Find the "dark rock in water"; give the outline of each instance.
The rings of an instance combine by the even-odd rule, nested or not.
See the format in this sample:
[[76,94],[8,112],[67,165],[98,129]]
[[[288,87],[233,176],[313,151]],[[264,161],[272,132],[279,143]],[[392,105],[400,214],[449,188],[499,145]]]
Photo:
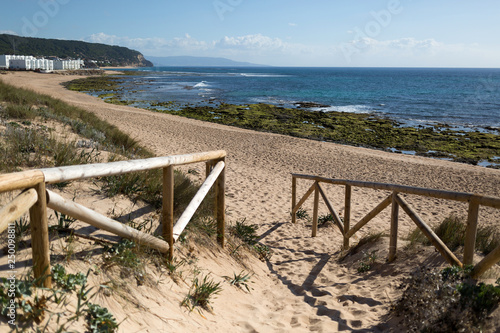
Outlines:
[[483,128],[487,129],[485,130],[494,131],[500,131],[500,128],[491,126],[487,126]]
[[300,108],[312,108],[325,107],[329,107],[329,105],[326,105],[313,102],[298,102],[293,104]]

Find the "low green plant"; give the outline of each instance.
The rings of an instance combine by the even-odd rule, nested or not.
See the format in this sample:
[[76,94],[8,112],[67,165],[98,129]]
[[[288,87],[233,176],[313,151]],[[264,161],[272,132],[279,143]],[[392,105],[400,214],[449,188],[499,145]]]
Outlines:
[[167,260],[165,263],[165,265],[170,274],[172,275],[177,273],[179,268],[186,264],[186,262],[184,259],[180,260],[175,259],[177,258],[172,258],[172,260]]
[[137,254],[137,245],[133,241],[126,239],[122,239],[120,242],[111,246],[105,245],[104,248],[104,261],[106,266],[119,265],[117,266],[130,268],[135,270],[141,268],[142,264]]
[[[5,317],[9,319],[8,315],[11,308],[11,299],[15,300],[14,304],[15,310],[22,308],[26,309],[28,305],[27,300],[32,296],[33,292],[33,282],[27,279],[20,279],[10,280],[6,278],[0,278],[0,314]],[[13,291],[13,296],[12,293],[12,289]]]
[[378,258],[377,253],[376,255],[377,250],[375,250],[369,253],[364,253],[363,257],[360,262],[358,267],[357,270],[359,273],[363,273],[369,271]]
[[236,221],[235,225],[230,227],[230,231],[234,236],[239,238],[244,242],[250,245],[256,245],[258,237],[256,233],[257,229],[258,229],[258,225],[254,224],[247,224],[245,217],[244,219]]
[[95,333],[106,333],[115,332],[118,328],[118,324],[115,319],[113,315],[109,312],[107,308],[104,308],[97,304],[89,303],[88,306],[86,319],[88,328],[90,332]]
[[25,236],[30,230],[30,223],[29,219],[25,216],[22,216],[22,217],[15,221],[15,227],[14,225],[15,235],[16,239],[19,239]]
[[52,278],[55,283],[60,287],[66,291],[75,290],[77,285],[81,286],[85,285],[87,281],[87,277],[84,273],[71,274],[67,274],[65,269],[61,264],[57,264],[52,267]]
[[272,253],[268,246],[267,245],[258,243],[258,244],[253,245],[253,248],[256,252],[258,256],[261,261],[265,261],[270,260],[271,256],[272,258]]
[[296,215],[297,219],[302,220],[306,220],[310,219],[310,217],[308,213],[304,208],[301,208],[297,210]]
[[334,221],[333,215],[331,214],[325,214],[327,215],[323,215],[318,218],[318,227],[324,227],[329,223],[333,223]]
[[70,228],[72,224],[77,220],[73,218],[62,213],[57,213],[59,212],[55,211],[54,210],[57,222],[57,225],[53,225],[49,226],[49,230],[66,230]]
[[221,282],[215,282],[206,275],[201,279],[197,276],[194,280],[191,288],[188,294],[181,304],[182,305],[188,307],[192,311],[195,307],[200,307],[206,310],[210,310],[209,306],[211,298],[218,294],[222,291]]
[[212,217],[201,217],[193,220],[193,222],[188,225],[189,230],[191,230],[195,229],[200,232],[204,235],[210,237],[215,236],[217,233],[217,221]]
[[230,285],[238,287],[242,289],[246,289],[249,293],[250,292],[250,288],[248,284],[249,283],[252,276],[250,273],[246,274],[245,275],[243,271],[238,274],[234,273],[233,272],[234,276],[233,278],[226,276],[224,277],[229,281]]

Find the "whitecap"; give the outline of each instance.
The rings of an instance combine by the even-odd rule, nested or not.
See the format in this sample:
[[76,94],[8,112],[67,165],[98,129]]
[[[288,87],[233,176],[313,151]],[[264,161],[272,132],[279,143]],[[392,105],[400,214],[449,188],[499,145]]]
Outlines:
[[195,85],[194,84],[194,88],[201,88],[208,87],[211,85],[207,84],[207,82],[206,81],[202,81],[200,82]]
[[335,106],[323,107],[311,108],[312,111],[333,112],[332,111],[340,112],[355,113],[372,113],[374,110],[370,106],[366,105],[345,105],[343,106]]

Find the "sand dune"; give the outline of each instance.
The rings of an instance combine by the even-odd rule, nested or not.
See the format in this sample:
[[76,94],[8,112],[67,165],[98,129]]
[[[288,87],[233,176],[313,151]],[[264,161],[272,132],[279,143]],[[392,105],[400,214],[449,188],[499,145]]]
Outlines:
[[[263,242],[271,248],[274,254],[263,271],[253,298],[242,296],[240,302],[230,302],[232,309],[223,304],[236,295],[221,295],[213,304],[223,315],[211,316],[209,321],[199,320],[201,330],[216,331],[222,326],[229,331],[256,332],[274,331],[278,332],[387,331],[388,327],[381,324],[391,304],[402,292],[396,288],[401,281],[401,274],[412,270],[419,260],[425,260],[433,265],[440,265],[443,261],[431,251],[423,256],[400,254],[396,263],[383,265],[389,244],[382,242],[377,253],[381,265],[376,274],[361,275],[351,263],[338,263],[339,250],[342,244],[341,233],[334,228],[320,228],[317,238],[311,238],[310,228],[302,221],[294,225],[290,223],[291,172],[347,179],[382,182],[500,196],[500,171],[462,164],[414,156],[410,156],[252,131],[121,106],[107,104],[100,100],[84,94],[65,90],[59,83],[72,79],[66,76],[26,73],[5,74],[1,78],[4,82],[50,95],[90,111],[126,132],[158,155],[166,155],[223,149],[227,151],[227,210],[230,221],[245,217],[250,223],[259,224]],[[440,200],[417,197],[408,197],[419,213],[432,225],[454,212],[463,216],[467,211],[466,205]],[[384,199],[386,193],[354,188],[352,217],[355,222]],[[373,231],[389,232],[389,213],[387,209],[357,234],[356,238]],[[329,198],[338,210],[343,211],[343,187],[326,187]],[[480,209],[480,224],[499,225],[500,213],[491,209]],[[400,238],[405,237],[413,225],[401,212]],[[302,180],[298,186],[300,194],[305,192],[310,184]],[[306,205],[310,212],[312,205],[309,201]],[[321,213],[326,213],[326,208],[321,206]]]

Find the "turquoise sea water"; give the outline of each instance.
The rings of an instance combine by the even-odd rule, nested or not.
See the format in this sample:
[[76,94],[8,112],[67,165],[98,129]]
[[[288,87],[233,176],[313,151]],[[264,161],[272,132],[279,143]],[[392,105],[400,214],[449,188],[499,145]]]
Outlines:
[[462,129],[498,131],[500,127],[500,69],[373,68],[291,68],[269,67],[260,68],[168,67],[140,68],[140,75],[125,77],[123,84],[123,98],[130,100],[158,102],[174,101],[180,104],[211,105],[223,102],[234,104],[265,103],[293,107],[302,102],[315,103],[307,106],[312,110],[353,112],[360,113],[375,113],[389,117],[409,126],[428,125],[443,123]]

